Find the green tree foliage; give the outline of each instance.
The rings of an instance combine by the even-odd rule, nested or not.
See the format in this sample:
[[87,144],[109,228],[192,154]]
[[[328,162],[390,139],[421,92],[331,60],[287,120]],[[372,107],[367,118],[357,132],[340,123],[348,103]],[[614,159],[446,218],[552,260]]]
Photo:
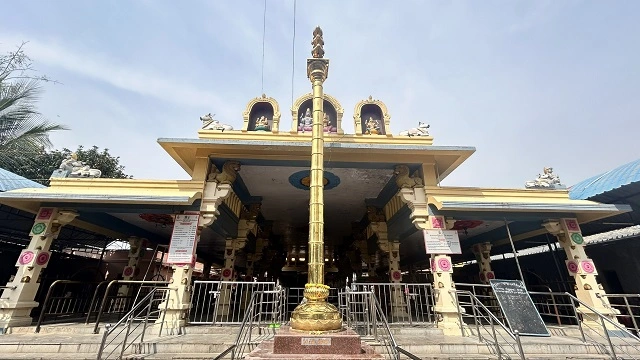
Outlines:
[[78,160],[83,162],[93,168],[101,170],[102,173],[101,178],[117,178],[122,179],[133,178],[125,173],[125,167],[119,163],[121,157],[112,156],[106,148],[101,150],[96,146],[86,149],[80,145],[77,150],[73,151],[65,148],[61,150],[46,151],[42,149],[34,155],[30,156],[18,156],[11,166],[4,168],[26,178],[48,186],[50,176],[71,153],[74,152],[78,155]]
[[49,135],[52,131],[65,130],[64,126],[49,122],[37,111],[35,105],[42,89],[40,84],[51,81],[48,77],[35,75],[31,60],[23,51],[24,43],[14,52],[10,52],[4,55],[0,55],[0,167],[8,168],[25,154],[37,154],[43,148],[47,149],[51,146]]

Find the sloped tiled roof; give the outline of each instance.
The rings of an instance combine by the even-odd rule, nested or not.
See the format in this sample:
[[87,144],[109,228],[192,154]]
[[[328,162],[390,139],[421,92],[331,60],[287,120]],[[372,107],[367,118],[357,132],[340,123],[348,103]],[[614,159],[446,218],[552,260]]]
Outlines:
[[635,183],[640,183],[640,158],[609,171],[599,175],[584,180],[579,183],[574,185],[569,188],[571,199],[590,199],[598,195]]
[[1,168],[0,169],[0,192],[4,192],[17,189],[28,188],[44,188],[45,186],[41,184],[25,178],[16,174]]

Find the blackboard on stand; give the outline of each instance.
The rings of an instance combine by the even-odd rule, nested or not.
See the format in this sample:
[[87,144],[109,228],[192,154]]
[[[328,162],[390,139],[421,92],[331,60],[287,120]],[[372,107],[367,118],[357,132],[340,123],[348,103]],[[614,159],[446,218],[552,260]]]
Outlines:
[[533,302],[523,282],[518,280],[507,280],[491,279],[490,284],[501,308],[509,327],[513,332],[518,331],[520,336],[550,336],[549,332]]

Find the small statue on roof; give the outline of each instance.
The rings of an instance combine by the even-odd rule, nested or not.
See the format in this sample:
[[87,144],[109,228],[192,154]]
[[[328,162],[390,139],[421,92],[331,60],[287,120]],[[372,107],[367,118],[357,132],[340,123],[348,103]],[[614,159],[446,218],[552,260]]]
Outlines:
[[543,174],[538,174],[538,177],[534,180],[525,182],[525,188],[540,189],[551,189],[549,190],[558,189],[564,189],[567,187],[563,184],[561,184],[560,178],[555,174],[553,174],[553,167],[545,167],[543,170]]
[[313,32],[312,51],[312,57],[315,58],[323,58],[325,53],[323,48],[324,44],[323,37],[323,33],[320,27],[318,25]]
[[220,121],[214,118],[215,114],[208,113],[208,114],[201,116],[200,119],[203,123],[203,125],[202,129],[205,130],[218,130],[223,132],[226,130],[233,130],[233,127],[231,125],[225,124],[220,123]]
[[78,157],[76,153],[70,153],[62,162],[57,170],[55,170],[51,176],[51,178],[66,178],[64,177],[73,178],[98,178],[102,175],[100,170],[91,168],[90,166],[83,162],[78,160]]

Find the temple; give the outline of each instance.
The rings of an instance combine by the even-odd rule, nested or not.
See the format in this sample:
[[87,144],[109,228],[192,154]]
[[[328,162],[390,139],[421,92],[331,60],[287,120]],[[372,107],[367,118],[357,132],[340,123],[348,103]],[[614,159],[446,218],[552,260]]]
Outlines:
[[[189,323],[238,322],[237,311],[249,300],[237,298],[225,283],[276,283],[285,288],[300,289],[308,283],[310,252],[310,194],[314,183],[322,188],[323,235],[315,256],[322,264],[322,278],[330,290],[358,284],[423,284],[429,292],[408,294],[389,285],[384,307],[388,318],[431,321],[446,334],[460,334],[460,310],[452,293],[459,284],[486,284],[493,278],[521,279],[517,270],[497,274],[491,266],[491,256],[532,247],[551,239],[564,249],[568,261],[562,266],[576,298],[604,314],[613,314],[597,278],[597,267],[585,252],[584,237],[601,229],[590,224],[631,211],[630,206],[572,199],[551,168],[521,188],[508,189],[442,186],[442,182],[477,150],[472,146],[436,146],[428,124],[416,122],[415,129],[394,128],[391,113],[393,106],[366,94],[359,103],[347,105],[354,110],[345,119],[345,109],[338,99],[321,91],[323,82],[313,83],[314,91],[300,95],[284,115],[277,100],[264,94],[250,99],[235,119],[218,120],[211,113],[194,119],[194,138],[158,138],[159,145],[189,174],[190,180],[105,179],[88,167],[77,176],[54,176],[49,187],[27,187],[0,193],[0,203],[24,219],[15,232],[29,242],[15,260],[16,270],[1,294],[0,328],[28,325],[35,321],[32,311],[42,305],[41,280],[58,237],[67,229],[88,234],[86,238],[119,239],[130,243],[126,267],[116,277],[121,280],[151,280],[154,270],[145,272],[141,262],[145,255],[162,248],[161,262],[171,268],[166,323],[177,328]],[[312,146],[314,123],[322,130],[321,180],[313,181]],[[118,285],[118,292],[124,296],[134,285]],[[178,233],[178,224],[193,228],[193,233]],[[314,59],[322,59],[325,50],[314,47]],[[203,275],[196,279],[193,272],[198,265]],[[419,318],[427,312],[434,311],[430,319]],[[98,280],[117,279],[113,273]],[[205,313],[214,303],[215,315]],[[215,298],[204,290],[218,290]]]

